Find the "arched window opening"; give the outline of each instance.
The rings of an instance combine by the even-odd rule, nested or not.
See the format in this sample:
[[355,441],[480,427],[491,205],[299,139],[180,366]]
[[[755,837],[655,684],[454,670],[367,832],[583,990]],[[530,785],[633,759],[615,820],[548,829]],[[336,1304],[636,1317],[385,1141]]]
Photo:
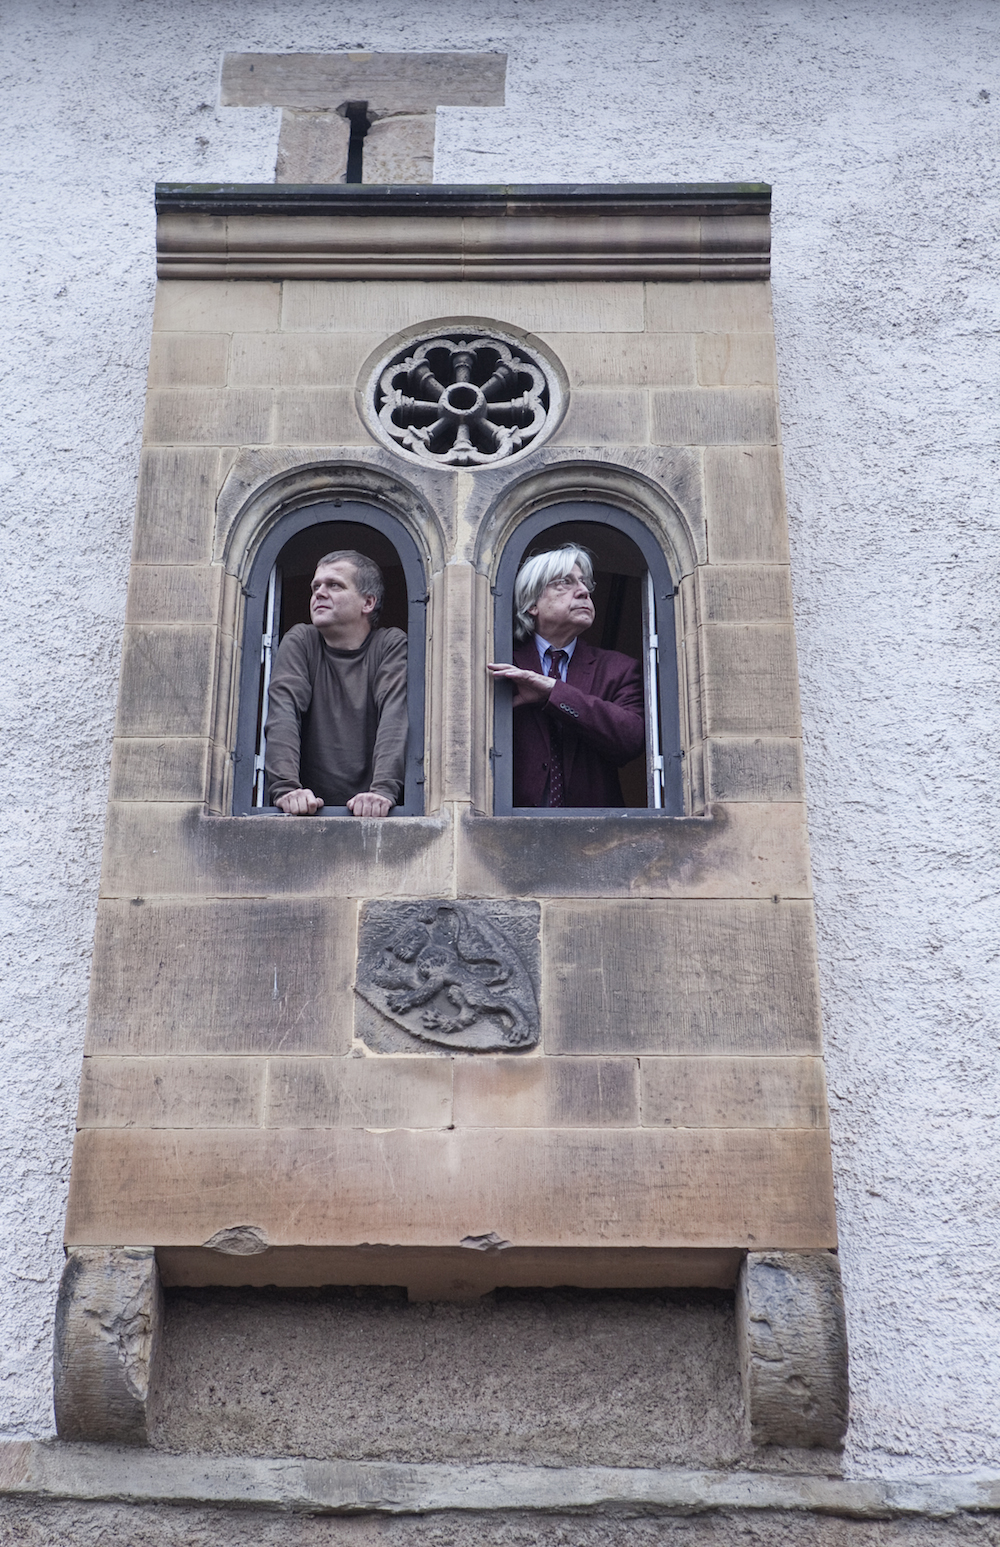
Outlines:
[[[409,723],[403,799],[393,809],[392,816],[423,813],[423,731],[426,583],[416,543],[397,519],[375,507],[340,500],[304,507],[280,520],[259,549],[247,583],[239,715],[235,762],[233,811],[237,815],[272,812],[264,772],[267,699],[273,662],[282,638],[294,625],[310,621],[310,586],[318,561],[329,552],[351,548],[373,560],[382,571],[386,589],[379,626],[403,629],[408,639],[407,694]],[[347,816],[347,807],[325,806],[322,816]]]
[[[569,502],[537,512],[518,527],[502,557],[494,590],[496,599],[495,647],[498,661],[514,659],[513,585],[522,563],[535,555],[572,544],[585,548],[593,555],[595,617],[592,627],[579,637],[583,643],[628,655],[642,665],[646,737],[644,752],[617,770],[625,810],[660,811],[668,815],[682,815],[683,803],[673,602],[675,588],[665,557],[652,534],[637,518],[615,508],[588,502]],[[514,807],[513,727],[512,694],[499,684],[495,699],[494,771],[496,812],[551,812],[549,807]],[[570,811],[611,809],[568,807]]]

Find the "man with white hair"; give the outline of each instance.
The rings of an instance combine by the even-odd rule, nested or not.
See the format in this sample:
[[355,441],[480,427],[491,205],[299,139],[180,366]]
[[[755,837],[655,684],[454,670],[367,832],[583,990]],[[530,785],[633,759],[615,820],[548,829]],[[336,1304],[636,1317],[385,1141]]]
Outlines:
[[595,622],[593,563],[586,548],[570,545],[529,558],[521,567],[515,583],[515,647],[513,664],[489,663],[492,677],[510,682],[514,689],[513,804],[526,807],[622,807],[624,803],[617,769],[638,756],[645,747],[643,679],[640,664],[624,654],[587,644],[580,638]]

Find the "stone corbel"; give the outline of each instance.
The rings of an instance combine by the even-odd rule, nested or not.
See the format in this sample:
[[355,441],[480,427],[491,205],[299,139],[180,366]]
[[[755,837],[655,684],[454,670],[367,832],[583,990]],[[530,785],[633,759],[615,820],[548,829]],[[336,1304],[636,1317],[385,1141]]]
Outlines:
[[749,1252],[741,1269],[737,1293],[737,1332],[745,1405],[754,1445],[839,1448],[846,1432],[849,1406],[848,1357],[843,1295],[838,1257],[829,1251]]
[[163,1320],[162,1297],[154,1250],[144,1247],[111,1249],[86,1247],[70,1249],[62,1276],[56,1308],[54,1355],[54,1400],[57,1432],[61,1440],[144,1446],[150,1440],[151,1412]]

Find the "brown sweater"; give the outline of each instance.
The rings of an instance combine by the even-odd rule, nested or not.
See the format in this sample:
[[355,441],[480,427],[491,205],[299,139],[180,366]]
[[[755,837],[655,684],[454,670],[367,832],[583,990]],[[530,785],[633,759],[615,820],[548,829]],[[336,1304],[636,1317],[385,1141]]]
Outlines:
[[406,680],[407,640],[399,628],[374,629],[360,648],[352,651],[332,649],[312,624],[293,626],[280,642],[271,678],[268,701],[265,762],[269,802],[299,787],[312,789],[328,806],[342,806],[356,794],[370,790],[398,803],[403,789],[407,729]]

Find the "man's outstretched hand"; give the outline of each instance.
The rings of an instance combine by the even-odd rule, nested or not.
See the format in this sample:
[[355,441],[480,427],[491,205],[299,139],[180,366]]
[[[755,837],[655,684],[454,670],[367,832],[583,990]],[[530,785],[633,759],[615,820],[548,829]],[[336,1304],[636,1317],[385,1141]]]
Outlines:
[[490,662],[486,667],[493,678],[510,681],[515,690],[514,707],[524,704],[543,703],[547,701],[556,683],[556,679],[523,669],[511,664]]
[[347,807],[354,817],[370,817],[383,818],[388,816],[393,804],[388,798],[372,792],[364,792],[356,795],[347,802]]
[[289,792],[276,800],[275,805],[286,814],[298,816],[315,814],[324,804],[323,800],[316,796],[310,789],[300,789]]

